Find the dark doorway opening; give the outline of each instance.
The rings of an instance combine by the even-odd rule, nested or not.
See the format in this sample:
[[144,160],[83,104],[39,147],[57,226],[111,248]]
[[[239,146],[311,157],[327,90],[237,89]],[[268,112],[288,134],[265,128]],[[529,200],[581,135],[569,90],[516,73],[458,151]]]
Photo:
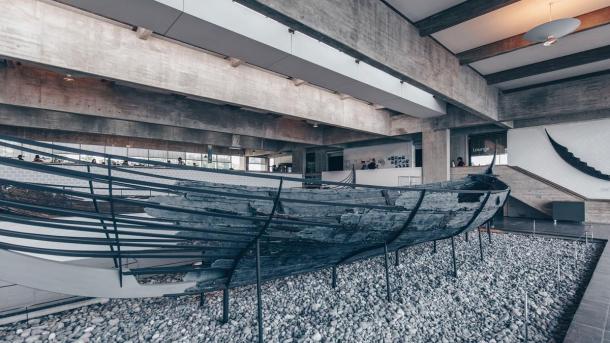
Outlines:
[[342,171],[344,162],[343,157],[343,152],[331,152],[333,153],[328,153],[328,171]]

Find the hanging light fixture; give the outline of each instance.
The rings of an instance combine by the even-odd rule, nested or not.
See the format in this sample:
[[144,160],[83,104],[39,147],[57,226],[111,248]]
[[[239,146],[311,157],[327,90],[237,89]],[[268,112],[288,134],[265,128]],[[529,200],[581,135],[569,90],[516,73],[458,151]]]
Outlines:
[[74,79],[72,75],[70,74],[66,74],[63,78],[64,81],[69,82],[75,81],[74,80]]
[[545,46],[551,46],[560,38],[573,32],[580,26],[581,22],[579,19],[573,18],[565,18],[553,20],[552,17],[552,2],[549,2],[549,21],[543,24],[537,26],[525,33],[524,38],[529,41],[536,42],[541,42]]

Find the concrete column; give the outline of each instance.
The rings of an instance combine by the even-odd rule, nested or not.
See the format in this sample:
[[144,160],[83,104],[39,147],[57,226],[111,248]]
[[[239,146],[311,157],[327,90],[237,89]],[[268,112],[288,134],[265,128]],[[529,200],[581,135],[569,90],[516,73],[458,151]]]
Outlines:
[[467,165],[469,164],[468,139],[468,134],[463,132],[458,132],[456,133],[452,133],[450,137],[450,149],[451,153],[450,156],[450,161],[457,161],[457,157],[461,157]]
[[303,174],[305,169],[304,167],[305,163],[305,150],[304,148],[300,148],[298,149],[294,149],[292,152],[292,172],[295,173],[299,173]]
[[443,130],[429,131],[422,132],[422,142],[423,164],[422,171],[424,183],[446,181],[450,179],[450,162],[449,158],[450,154],[450,129],[441,129]]

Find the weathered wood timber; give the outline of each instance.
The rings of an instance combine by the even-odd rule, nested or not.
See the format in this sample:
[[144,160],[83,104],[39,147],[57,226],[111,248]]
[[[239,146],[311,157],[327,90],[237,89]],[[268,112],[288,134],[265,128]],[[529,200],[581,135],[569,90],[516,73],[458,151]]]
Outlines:
[[[0,164],[37,173],[56,175],[66,180],[84,180],[90,185],[88,190],[26,182],[12,179],[0,179],[0,186],[18,190],[17,194],[48,194],[53,201],[43,201],[35,196],[0,197],[0,207],[15,209],[11,214],[3,214],[0,230],[0,279],[33,288],[82,296],[119,298],[193,294],[199,295],[208,290],[223,290],[223,321],[228,319],[229,288],[256,282],[260,306],[260,282],[339,265],[385,253],[387,266],[387,252],[425,242],[449,238],[488,222],[506,201],[510,188],[491,174],[491,168],[484,174],[467,176],[461,180],[405,188],[381,187],[351,183],[326,182],[281,176],[173,165],[161,162],[107,154],[0,135],[0,145],[51,158],[80,163],[65,154],[96,156],[105,161],[104,165],[89,165],[82,170],[0,157]],[[189,170],[193,176],[186,179],[112,165],[111,160],[123,160],[157,167]],[[21,253],[57,256],[103,259],[115,268],[95,268],[28,256]],[[152,274],[173,274],[182,276],[178,282],[140,285],[134,277]],[[149,192],[150,198],[112,196],[117,186],[128,191]],[[68,206],[57,199],[74,199],[90,205],[85,207]],[[144,209],[147,215],[122,213],[121,207]],[[229,180],[238,176],[241,183],[215,183],[200,180]],[[263,185],[278,183],[277,187],[244,185]],[[44,233],[30,227],[43,227]],[[94,183],[102,186],[95,192]]]
[[[273,205],[279,189],[226,185],[205,182],[183,181],[177,184],[191,188],[220,191],[223,195],[188,192],[183,196],[159,196],[151,200],[163,205],[232,215],[232,218],[222,218],[147,207],[146,212],[156,218],[175,221],[178,225],[219,230],[228,234],[235,232],[253,234],[242,243],[203,248],[203,266],[213,270],[192,272],[187,275],[188,281],[197,281],[197,287],[206,290],[250,284],[256,281],[253,241],[260,238],[261,277],[266,280],[311,271],[381,254],[385,243],[392,250],[433,240],[444,239],[477,227],[488,221],[504,203],[509,191],[508,186],[491,175],[470,175],[463,180],[425,185],[408,189],[346,188],[336,189],[280,189],[278,203]],[[198,239],[194,244],[225,236],[218,233],[179,231],[176,235],[181,238]],[[269,224],[242,220],[253,217],[269,217]],[[268,197],[264,200],[238,197],[243,194]]]

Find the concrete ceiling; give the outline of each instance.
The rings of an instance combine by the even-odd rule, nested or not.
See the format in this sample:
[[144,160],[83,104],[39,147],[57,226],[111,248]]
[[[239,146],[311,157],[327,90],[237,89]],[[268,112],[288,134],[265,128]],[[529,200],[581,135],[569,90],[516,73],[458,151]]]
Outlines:
[[[549,0],[521,0],[432,34],[434,38],[455,54],[461,53],[522,34],[532,28],[549,20]],[[473,62],[468,64],[483,76],[557,58],[592,49],[610,45],[610,23],[562,37],[554,46],[545,47],[540,44],[532,45]],[[609,69],[609,61],[603,60],[576,66],[568,66],[562,69],[498,83],[495,85],[502,90],[513,89]],[[438,1],[420,0],[385,0],[413,22],[421,20],[463,2],[447,0]],[[553,19],[569,17],[575,17],[602,10],[610,5],[610,0],[553,0],[552,13]]]

